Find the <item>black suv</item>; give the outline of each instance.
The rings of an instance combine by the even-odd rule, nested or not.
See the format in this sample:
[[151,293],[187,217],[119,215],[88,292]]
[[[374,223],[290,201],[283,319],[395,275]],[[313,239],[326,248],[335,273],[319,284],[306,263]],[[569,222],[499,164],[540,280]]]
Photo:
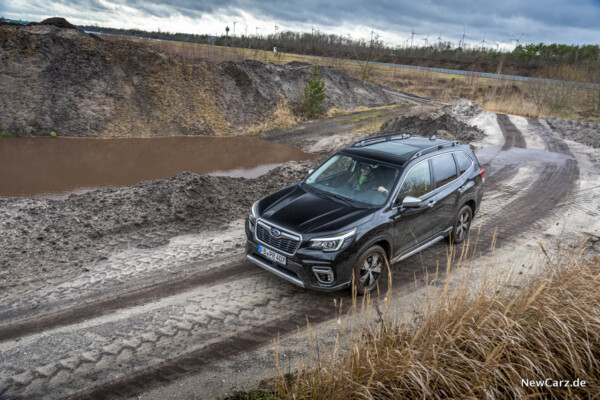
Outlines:
[[358,142],[336,153],[300,182],[282,189],[254,203],[246,223],[246,253],[249,260],[267,270],[299,286],[320,290],[338,290],[354,284],[358,293],[363,294],[374,289],[387,261],[394,263],[410,256],[447,237],[454,243],[461,243],[467,235],[474,215],[478,212],[483,194],[484,171],[469,146],[435,138],[414,137],[406,132],[374,137]]

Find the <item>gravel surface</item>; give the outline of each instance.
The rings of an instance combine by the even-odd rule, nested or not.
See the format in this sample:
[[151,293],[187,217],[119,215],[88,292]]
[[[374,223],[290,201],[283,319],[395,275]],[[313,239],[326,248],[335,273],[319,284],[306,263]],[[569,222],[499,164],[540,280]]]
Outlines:
[[470,100],[464,99],[460,99],[436,111],[434,115],[440,116],[446,114],[460,121],[465,122],[469,121],[472,118],[484,111],[478,104]]
[[591,122],[581,122],[557,118],[547,118],[546,120],[553,130],[555,132],[565,139],[571,140],[596,148],[600,148],[600,124],[595,124]]

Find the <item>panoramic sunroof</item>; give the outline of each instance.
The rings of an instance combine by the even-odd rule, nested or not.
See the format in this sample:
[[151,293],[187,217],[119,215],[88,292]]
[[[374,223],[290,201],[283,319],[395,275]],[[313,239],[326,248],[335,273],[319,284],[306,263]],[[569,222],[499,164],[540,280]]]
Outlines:
[[367,146],[371,149],[375,150],[389,153],[400,156],[417,151],[419,148],[395,141],[389,141],[383,142]]

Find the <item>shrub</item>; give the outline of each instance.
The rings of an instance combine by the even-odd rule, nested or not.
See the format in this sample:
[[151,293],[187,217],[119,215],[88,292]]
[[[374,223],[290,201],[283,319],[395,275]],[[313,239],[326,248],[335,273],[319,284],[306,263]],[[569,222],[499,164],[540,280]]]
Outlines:
[[325,83],[321,75],[317,66],[313,66],[312,72],[312,76],[308,77],[306,85],[304,89],[304,100],[302,104],[302,112],[309,118],[315,118],[323,114],[325,110],[325,98],[326,90]]
[[50,137],[55,138],[57,138],[57,133],[53,131],[50,132]]

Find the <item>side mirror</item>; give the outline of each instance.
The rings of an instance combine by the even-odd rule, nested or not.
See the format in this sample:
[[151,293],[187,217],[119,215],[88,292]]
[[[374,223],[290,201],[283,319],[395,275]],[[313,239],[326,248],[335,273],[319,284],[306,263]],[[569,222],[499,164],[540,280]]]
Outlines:
[[313,173],[314,171],[314,169],[310,169],[308,172],[309,175]]
[[402,206],[406,208],[415,208],[420,206],[422,202],[421,200],[415,197],[411,196],[407,196],[403,199],[402,204]]

